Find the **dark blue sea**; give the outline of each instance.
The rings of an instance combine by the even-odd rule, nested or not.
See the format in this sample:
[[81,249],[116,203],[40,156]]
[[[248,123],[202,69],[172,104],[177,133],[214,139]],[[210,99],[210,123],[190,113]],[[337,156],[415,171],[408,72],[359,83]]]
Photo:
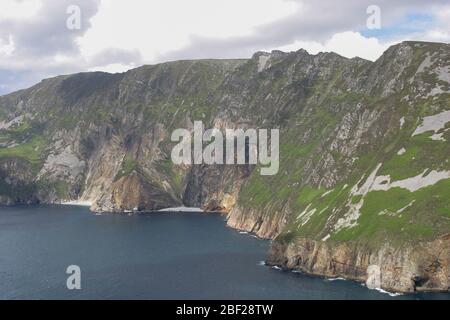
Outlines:
[[[373,290],[369,290],[357,282],[337,280],[333,281],[302,274],[278,270],[262,264],[270,243],[227,227],[223,217],[218,215],[204,215],[196,213],[167,213],[143,215],[93,214],[86,207],[66,206],[31,206],[26,207],[0,208],[0,299],[450,299],[450,294],[430,294],[393,296]],[[68,290],[66,284],[69,275],[65,272],[69,265],[79,266],[81,273],[81,290]]]

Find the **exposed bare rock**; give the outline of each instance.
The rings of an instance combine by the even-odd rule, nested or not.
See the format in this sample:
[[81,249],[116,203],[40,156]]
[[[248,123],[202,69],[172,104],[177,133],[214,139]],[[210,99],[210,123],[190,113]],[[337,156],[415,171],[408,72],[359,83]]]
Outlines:
[[[368,283],[376,283],[374,276],[379,267],[382,274],[381,287],[398,291],[445,290],[448,286],[448,238],[443,236],[449,233],[450,145],[449,109],[450,103],[450,44],[403,42],[391,47],[375,63],[358,58],[348,59],[333,53],[309,54],[305,51],[256,53],[251,59],[178,61],[141,67],[121,74],[83,73],[47,79],[31,88],[0,97],[0,204],[81,202],[92,203],[92,211],[111,212],[148,212],[165,208],[186,206],[224,213],[229,226],[275,240],[269,259],[272,263],[326,276],[339,276],[366,281],[369,266],[372,273]],[[175,129],[185,129],[192,134],[194,121],[202,121],[206,129],[278,129],[280,133],[280,157],[278,174],[271,176],[260,175],[262,165],[174,165],[170,154],[176,142],[170,139]]]
[[274,242],[268,254],[267,263],[271,265],[277,265],[292,270],[298,270],[308,273],[328,277],[342,277],[366,283],[368,276],[368,269],[372,266],[378,266],[380,270],[380,283],[382,288],[391,291],[409,293],[417,291],[448,291],[450,286],[450,234],[433,241],[424,243],[407,245],[400,247],[392,246],[387,243],[380,248],[372,248],[369,244],[351,243],[334,243],[304,239],[298,239],[288,244]]

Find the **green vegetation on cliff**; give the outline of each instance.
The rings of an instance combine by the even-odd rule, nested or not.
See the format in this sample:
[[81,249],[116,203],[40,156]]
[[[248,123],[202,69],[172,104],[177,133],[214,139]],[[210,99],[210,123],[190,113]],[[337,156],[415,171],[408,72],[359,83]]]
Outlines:
[[[244,60],[205,60],[179,61],[141,67],[122,74],[86,73],[49,79],[30,89],[0,98],[0,119],[6,123],[22,115],[24,120],[0,132],[0,165],[8,160],[26,161],[34,170],[29,185],[35,184],[37,189],[30,191],[45,202],[75,197],[95,198],[94,209],[101,211],[141,209],[146,210],[175,203],[218,208],[235,208],[237,227],[246,228],[263,236],[281,235],[277,238],[291,241],[301,238],[340,242],[371,242],[374,246],[386,241],[394,243],[435,239],[449,231],[449,195],[450,121],[437,128],[427,122],[429,129],[413,134],[427,118],[449,110],[450,100],[448,77],[450,54],[448,44],[405,42],[392,47],[375,62],[345,58],[333,53],[310,55],[303,50],[289,53],[257,53],[253,58]],[[225,166],[176,166],[170,161],[171,133],[178,128],[191,129],[195,120],[202,120],[206,127],[280,129],[280,169],[275,176],[260,176],[259,166],[235,169]],[[7,171],[4,178],[12,181],[18,175]],[[0,194],[12,194],[4,182]],[[123,188],[130,188],[137,194],[130,194]]]
[[42,137],[33,137],[28,141],[19,145],[6,148],[0,148],[0,158],[19,158],[24,159],[34,165],[38,165],[42,163],[43,159],[42,157],[45,146],[45,139]]

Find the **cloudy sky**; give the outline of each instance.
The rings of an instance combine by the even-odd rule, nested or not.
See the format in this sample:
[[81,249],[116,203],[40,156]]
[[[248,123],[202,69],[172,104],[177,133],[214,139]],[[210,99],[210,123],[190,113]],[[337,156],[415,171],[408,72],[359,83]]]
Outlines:
[[[332,0],[0,0],[0,94],[27,87],[45,78],[57,75],[86,71],[122,72],[141,65],[181,59],[218,58],[249,58],[254,52],[275,50],[294,51],[303,48],[312,53],[323,51],[334,51],[346,57],[358,56],[374,61],[391,44],[405,40],[419,40],[445,42],[450,42],[450,2],[446,0],[345,0],[340,1]],[[374,22],[377,15],[368,7],[374,5],[380,9],[380,29]]]

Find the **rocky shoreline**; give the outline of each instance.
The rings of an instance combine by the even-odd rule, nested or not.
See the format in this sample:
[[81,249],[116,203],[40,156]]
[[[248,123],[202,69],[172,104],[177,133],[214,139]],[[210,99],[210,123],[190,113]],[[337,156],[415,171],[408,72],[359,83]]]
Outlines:
[[398,293],[435,292],[450,292],[450,234],[446,234],[431,242],[402,244],[400,248],[386,242],[380,249],[374,249],[368,244],[347,242],[337,243],[300,238],[287,243],[277,238],[284,226],[282,218],[270,221],[264,220],[262,212],[254,211],[243,213],[241,208],[235,206],[227,215],[227,225],[232,228],[254,234],[257,238],[273,240],[266,259],[266,265],[279,267],[286,270],[299,271],[307,274],[329,278],[341,278],[347,280],[351,280],[367,284],[371,265],[380,268],[380,282],[379,287],[373,288]]
[[290,270],[298,270],[309,274],[332,278],[342,278],[365,283],[368,278],[368,272],[369,266],[379,266],[380,270],[381,289],[391,292],[411,293],[418,292],[448,292],[450,287],[450,234],[431,242],[396,248],[387,244],[377,250],[371,249],[366,245],[354,243],[341,243],[333,244],[325,242],[305,239],[298,239],[288,244],[276,241],[273,242],[267,257],[267,264]]
[[[407,41],[393,46],[374,62],[358,58],[348,59],[333,53],[310,54],[301,49],[295,52],[257,52],[249,59],[177,61],[140,67],[121,74],[95,72],[61,76],[44,80],[33,87],[0,97],[0,204],[58,203],[77,200],[91,203],[93,212],[141,213],[182,206],[202,208],[207,211],[226,214],[228,226],[274,241],[267,263],[328,277],[343,277],[363,282],[373,280],[368,271],[380,271],[380,288],[404,292],[449,290],[449,240],[447,235],[450,231],[450,112],[450,44]],[[175,164],[170,157],[176,143],[171,139],[173,131],[182,128],[192,133],[196,121],[204,122],[205,128],[226,129],[279,129],[279,172],[272,176],[261,175],[261,166],[249,163],[238,165]]]
[[[257,211],[244,213],[237,206],[228,211],[208,211],[200,208],[184,210],[183,207],[153,211],[130,212],[124,211],[115,213],[126,214],[130,213],[141,214],[147,214],[169,212],[191,212],[207,214],[219,214],[225,216],[227,221],[227,226],[237,230],[252,234],[261,239],[272,240],[271,245],[264,264],[268,266],[278,267],[284,270],[299,271],[303,273],[330,279],[341,279],[367,283],[368,279],[370,266],[378,266],[380,270],[380,287],[374,288],[396,293],[439,292],[450,292],[450,234],[445,235],[434,241],[424,243],[404,245],[400,249],[385,243],[380,249],[372,249],[369,244],[349,243],[335,243],[301,238],[287,243],[277,238],[283,227],[282,221],[276,220],[270,221],[262,219],[263,215]],[[83,201],[70,201],[61,204],[65,205],[84,206],[90,207],[90,203]],[[99,211],[90,210],[95,213]]]

